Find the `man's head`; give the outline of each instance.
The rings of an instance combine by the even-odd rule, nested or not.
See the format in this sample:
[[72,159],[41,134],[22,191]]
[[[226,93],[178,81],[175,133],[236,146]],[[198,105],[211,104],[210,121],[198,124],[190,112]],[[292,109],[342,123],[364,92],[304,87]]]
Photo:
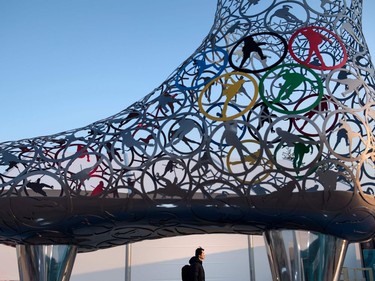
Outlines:
[[204,260],[205,256],[204,249],[202,247],[198,247],[195,251],[195,256],[201,260],[201,261]]

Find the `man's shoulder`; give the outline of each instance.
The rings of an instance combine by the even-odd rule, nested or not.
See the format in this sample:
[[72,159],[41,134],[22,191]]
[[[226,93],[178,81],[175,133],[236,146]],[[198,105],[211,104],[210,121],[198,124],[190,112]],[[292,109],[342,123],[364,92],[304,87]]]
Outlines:
[[190,258],[189,263],[191,265],[195,264],[196,263],[198,259],[194,256]]

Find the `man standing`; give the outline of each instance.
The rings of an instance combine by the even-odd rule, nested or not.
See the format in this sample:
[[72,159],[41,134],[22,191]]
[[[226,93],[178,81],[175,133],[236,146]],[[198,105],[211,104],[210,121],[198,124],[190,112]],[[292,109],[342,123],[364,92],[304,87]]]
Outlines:
[[205,258],[205,253],[203,248],[200,247],[195,250],[195,256],[190,259],[189,262],[191,266],[191,280],[194,281],[205,281],[205,274],[204,269],[202,263]]

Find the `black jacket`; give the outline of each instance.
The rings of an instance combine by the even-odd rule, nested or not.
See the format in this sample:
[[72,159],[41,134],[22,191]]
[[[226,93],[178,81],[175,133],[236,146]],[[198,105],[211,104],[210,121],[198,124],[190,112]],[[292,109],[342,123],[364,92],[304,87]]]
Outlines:
[[194,281],[205,281],[205,274],[204,269],[202,263],[198,258],[194,256],[189,261],[189,262],[191,266],[191,275],[192,273],[191,280]]

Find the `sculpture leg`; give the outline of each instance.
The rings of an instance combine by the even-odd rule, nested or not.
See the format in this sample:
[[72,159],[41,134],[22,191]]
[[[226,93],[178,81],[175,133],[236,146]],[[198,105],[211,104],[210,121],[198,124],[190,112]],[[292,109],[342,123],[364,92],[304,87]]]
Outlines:
[[285,230],[270,230],[264,234],[273,280],[284,281],[338,281],[348,244],[346,240],[331,236],[307,231]]
[[77,251],[77,247],[68,245],[17,245],[17,253],[20,276],[20,281],[69,281],[74,263]]

